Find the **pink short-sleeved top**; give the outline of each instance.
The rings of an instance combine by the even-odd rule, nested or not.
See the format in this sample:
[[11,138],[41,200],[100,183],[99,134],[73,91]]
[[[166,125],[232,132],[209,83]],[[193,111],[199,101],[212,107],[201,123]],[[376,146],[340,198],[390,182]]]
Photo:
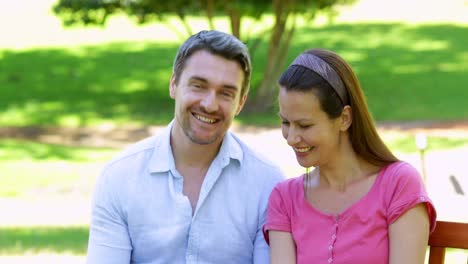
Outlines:
[[271,193],[267,213],[267,221],[264,227],[264,234],[268,243],[268,230],[291,232],[296,245],[296,255],[297,263],[333,263],[388,264],[389,248],[388,227],[408,210],[420,203],[424,203],[427,207],[431,232],[435,228],[436,212],[432,203],[427,195],[419,174],[416,169],[406,162],[395,162],[381,169],[373,185],[367,194],[357,202],[341,213],[336,215],[326,214],[314,208],[306,199],[304,193],[304,176],[286,180],[278,184]]

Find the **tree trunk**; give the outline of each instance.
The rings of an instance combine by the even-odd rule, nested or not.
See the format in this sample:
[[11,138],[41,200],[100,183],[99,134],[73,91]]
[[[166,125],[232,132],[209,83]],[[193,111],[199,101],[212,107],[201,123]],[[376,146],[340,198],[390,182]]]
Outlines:
[[165,25],[173,32],[178,36],[180,41],[182,42],[186,40],[188,36],[187,33],[182,33],[179,29],[178,31],[177,27],[172,24],[168,21],[166,19],[165,23],[166,21]]
[[269,47],[267,55],[267,62],[263,74],[263,78],[259,86],[256,91],[255,95],[248,103],[246,108],[247,112],[265,112],[269,110],[273,107],[278,89],[277,81],[284,65],[290,41],[292,38],[295,27],[295,21],[294,19],[290,30],[287,29],[287,22],[293,6],[294,1],[288,1],[274,0],[273,2],[275,13],[275,23],[269,42]]
[[189,36],[193,35],[193,32],[188,22],[184,13],[178,12],[177,14],[183,25],[185,30],[188,35]]
[[199,2],[202,7],[203,9],[204,7],[205,14],[208,21],[209,26],[210,30],[211,30],[215,29],[214,20],[214,8],[215,8],[213,0],[208,0],[204,1],[200,0]]
[[231,28],[231,32],[236,38],[241,39],[240,32],[241,20],[241,16],[239,11],[231,7],[232,8],[228,8],[227,13],[230,19]]

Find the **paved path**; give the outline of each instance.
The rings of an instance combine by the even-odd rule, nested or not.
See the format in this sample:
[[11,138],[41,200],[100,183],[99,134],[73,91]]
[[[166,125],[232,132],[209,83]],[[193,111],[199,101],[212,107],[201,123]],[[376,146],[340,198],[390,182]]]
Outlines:
[[[63,195],[32,195],[24,199],[14,199],[0,198],[0,211],[9,213],[1,216],[0,226],[61,225],[87,225],[89,221],[89,208],[94,178],[91,178],[84,191]],[[468,160],[468,147],[456,149],[446,151],[428,152],[426,156],[427,176],[427,189],[437,208],[439,219],[455,221],[468,222],[468,168],[466,164]],[[279,165],[286,172],[288,177],[294,177],[303,173],[304,169],[297,164],[295,157],[291,150],[282,137],[279,129],[252,130],[244,129],[236,133],[256,150]],[[409,162],[419,169],[421,168],[420,158],[418,154],[397,154],[400,158]],[[95,164],[92,172],[87,173],[91,175],[98,175],[101,166]]]

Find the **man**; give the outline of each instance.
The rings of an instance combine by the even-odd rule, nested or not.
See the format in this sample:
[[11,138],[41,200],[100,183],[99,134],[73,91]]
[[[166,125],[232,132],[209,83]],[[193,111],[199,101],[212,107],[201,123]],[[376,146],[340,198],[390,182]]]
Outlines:
[[128,148],[106,166],[98,180],[94,196],[87,259],[89,263],[217,263],[221,264],[269,263],[269,251],[262,234],[262,227],[265,221],[265,212],[270,192],[276,183],[283,179],[283,175],[277,167],[266,161],[249,148],[228,130],[235,116],[239,114],[246,100],[249,88],[251,69],[250,58],[246,46],[233,36],[216,31],[202,31],[192,36],[180,47],[174,63],[173,72],[170,82],[170,95],[175,101],[175,118],[161,134],[144,140]]

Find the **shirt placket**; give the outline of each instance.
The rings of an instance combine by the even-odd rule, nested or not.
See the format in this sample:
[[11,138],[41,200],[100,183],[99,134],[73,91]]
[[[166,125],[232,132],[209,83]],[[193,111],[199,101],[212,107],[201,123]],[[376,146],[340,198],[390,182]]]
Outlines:
[[186,254],[186,263],[189,264],[193,264],[197,263],[198,253],[198,249],[197,245],[199,245],[199,237],[198,235],[196,222],[194,222],[192,217],[192,223],[191,221],[190,229],[188,234],[188,238]]
[[223,167],[227,165],[226,158],[221,159],[222,163],[217,159],[214,160],[212,164],[208,170],[201,188],[196,208],[194,208],[194,213],[192,217],[190,228],[188,235],[187,247],[186,256],[186,264],[194,264],[198,263],[198,253],[200,249],[200,228],[198,228],[198,216],[200,209],[203,205],[215,183],[219,178],[222,172]]
[[327,262],[329,263],[333,263],[334,257],[334,250],[336,242],[338,231],[339,223],[338,225],[339,220],[339,216],[338,215],[334,215],[333,218],[334,223],[332,228],[332,234],[328,247],[328,258]]
[[185,258],[187,264],[193,263],[197,263],[197,258],[198,250],[197,245],[199,245],[197,229],[196,226],[196,222],[194,222],[194,217],[192,217],[192,208],[189,200],[183,193],[183,177],[175,171],[172,171],[172,176],[170,180],[174,191],[173,194],[174,195],[178,205],[181,207],[181,212],[185,213],[185,218],[190,218],[190,224],[187,236],[187,247],[185,251]]

